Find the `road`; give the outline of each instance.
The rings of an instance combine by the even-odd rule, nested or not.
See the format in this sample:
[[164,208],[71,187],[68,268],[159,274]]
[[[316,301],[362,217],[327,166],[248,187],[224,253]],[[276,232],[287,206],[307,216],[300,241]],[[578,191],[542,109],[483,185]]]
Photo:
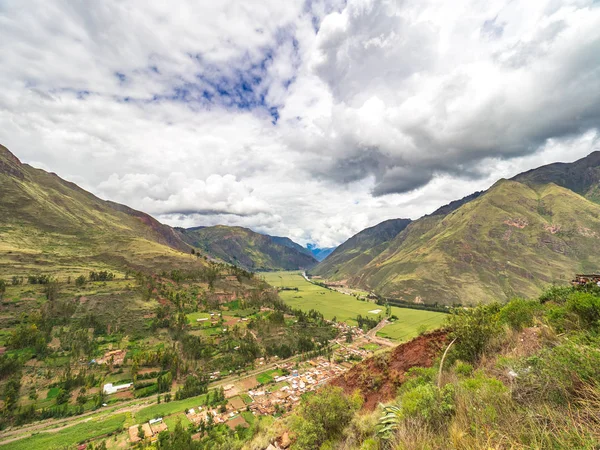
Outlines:
[[373,342],[386,346],[390,347],[394,347],[398,345],[398,344],[385,338],[381,338],[377,336],[377,332],[390,323],[387,319],[384,319],[378,323],[375,327],[368,331],[365,335],[366,338]]
[[[96,419],[116,414],[130,412],[134,412],[157,403],[158,394],[148,397],[125,401],[94,411],[89,411],[80,415],[62,419],[47,419],[43,421],[39,421],[32,424],[0,433],[0,446],[8,443],[28,437],[33,433],[38,432],[56,432],[94,418]],[[232,384],[274,368],[276,365],[293,361],[298,355],[286,359],[273,361],[250,371],[241,376],[233,375],[211,383],[209,384],[209,388],[218,388],[228,384]],[[164,397],[164,393],[159,395]]]

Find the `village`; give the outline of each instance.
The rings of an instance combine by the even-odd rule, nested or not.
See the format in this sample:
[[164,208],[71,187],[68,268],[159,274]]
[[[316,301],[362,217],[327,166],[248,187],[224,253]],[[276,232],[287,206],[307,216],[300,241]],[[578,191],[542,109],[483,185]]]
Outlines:
[[[300,362],[297,357],[271,364],[267,370],[264,358],[258,358],[256,362],[257,367],[265,366],[265,371],[253,376],[243,377],[233,380],[229,377],[218,380],[216,374],[211,374],[214,386],[222,388],[226,401],[225,406],[209,407],[199,401],[196,405],[171,414],[167,417],[155,417],[145,422],[130,426],[128,430],[129,443],[134,444],[144,440],[155,441],[160,433],[170,429],[168,423],[174,424],[178,419],[186,426],[193,427],[196,431],[195,438],[200,438],[205,426],[223,424],[234,430],[238,427],[249,427],[259,416],[270,416],[279,417],[290,413],[300,401],[303,395],[314,391],[348,371],[355,363],[371,356],[381,347],[359,328],[340,323],[335,325],[339,332],[339,338],[332,342],[334,351],[330,358],[320,356]],[[107,385],[104,392],[114,392],[130,389],[128,385],[115,386]]]

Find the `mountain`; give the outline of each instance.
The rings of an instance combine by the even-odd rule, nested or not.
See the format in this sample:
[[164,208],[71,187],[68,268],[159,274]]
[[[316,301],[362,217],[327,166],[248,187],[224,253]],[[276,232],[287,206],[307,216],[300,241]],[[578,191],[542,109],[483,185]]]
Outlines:
[[181,237],[189,244],[225,261],[253,271],[288,270],[307,269],[313,267],[317,262],[304,248],[287,238],[273,237],[257,233],[247,228],[218,225],[219,226],[190,228],[181,232]]
[[189,254],[191,249],[171,227],[162,224],[148,215],[119,204],[101,199],[54,174],[23,164],[6,147],[0,146],[0,248],[0,266],[10,273],[20,273],[43,268],[54,270],[68,266],[78,270],[85,267],[140,268],[183,266],[204,263]]
[[286,237],[273,236],[269,236],[272,240],[272,241],[276,243],[295,250],[308,256],[313,256],[313,254],[310,250],[291,240],[290,238]]
[[386,249],[389,242],[393,239],[411,223],[411,219],[391,219],[374,226],[366,229],[353,236],[334,250],[329,256],[310,271],[311,275],[314,275],[333,280],[344,280],[353,277],[361,271],[365,266]]
[[530,170],[514,177],[513,180],[532,185],[541,185],[549,183],[553,183],[571,190],[595,202],[600,203],[600,151],[595,151],[586,157],[572,163],[555,163],[543,166],[539,168]]
[[320,262],[327,258],[336,248],[336,247],[325,248],[321,248],[311,247],[309,244],[308,248],[312,255]]
[[387,243],[361,250],[375,252],[376,256],[349,266],[346,261],[335,262],[335,255],[345,244],[310,272],[334,280],[345,280],[349,285],[371,290],[387,298],[419,303],[468,304],[498,300],[503,301],[515,296],[534,296],[554,281],[568,282],[576,272],[600,272],[600,205],[596,203],[600,176],[600,153],[596,152],[583,159],[569,164],[559,163],[541,167],[516,176],[510,180],[500,180],[485,192],[474,194],[413,222]]

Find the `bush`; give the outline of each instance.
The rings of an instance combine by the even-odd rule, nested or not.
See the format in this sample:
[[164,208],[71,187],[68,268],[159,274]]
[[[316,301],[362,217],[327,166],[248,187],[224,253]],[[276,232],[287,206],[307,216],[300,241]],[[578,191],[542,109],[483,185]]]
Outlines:
[[440,390],[432,384],[425,384],[419,385],[405,392],[400,399],[402,415],[403,418],[408,418],[421,419],[431,427],[437,429],[444,425],[454,412],[454,384],[447,384]]
[[470,430],[470,434],[477,438],[491,435],[493,429],[497,428],[498,422],[508,417],[513,409],[513,405],[509,389],[498,379],[486,376],[483,372],[477,371],[474,376],[460,381],[456,388],[456,418],[459,423],[463,424],[463,428]]
[[457,360],[454,367],[454,370],[457,375],[464,377],[470,377],[473,373],[474,367],[470,364],[466,363],[459,360]]
[[595,327],[599,325],[600,317],[600,297],[597,296],[590,293],[582,292],[574,292],[567,298],[566,307],[568,311],[576,314],[579,318],[583,327]]
[[451,338],[456,339],[456,342],[453,348],[453,354],[458,358],[468,362],[477,362],[483,353],[487,348],[492,338],[499,335],[501,331],[500,322],[498,316],[500,309],[499,304],[489,304],[470,309],[457,308],[453,309],[448,319],[448,325],[451,330]]
[[344,429],[350,422],[362,403],[362,399],[358,394],[350,398],[343,394],[342,388],[327,386],[316,394],[303,399],[292,421],[292,429],[297,436],[296,448],[311,450],[319,447],[329,440],[334,440],[339,437]]
[[574,288],[570,286],[552,286],[545,291],[539,298],[541,303],[552,302],[560,304],[565,302],[567,298],[574,290]]
[[502,322],[507,324],[512,328],[516,330],[521,330],[526,327],[529,327],[533,325],[535,315],[543,308],[539,302],[517,298],[512,300],[500,309],[499,317]]

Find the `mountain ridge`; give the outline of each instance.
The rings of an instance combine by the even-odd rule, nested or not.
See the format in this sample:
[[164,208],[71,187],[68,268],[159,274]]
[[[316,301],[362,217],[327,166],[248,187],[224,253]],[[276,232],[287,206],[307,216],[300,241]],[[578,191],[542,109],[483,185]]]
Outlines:
[[595,152],[573,163],[555,163],[525,172],[507,180],[501,179],[486,191],[478,192],[444,206],[434,212],[410,223],[381,249],[377,248],[377,255],[365,264],[348,268],[341,264],[319,264],[310,272],[330,280],[343,280],[350,286],[374,291],[382,297],[417,303],[468,304],[498,300],[504,301],[514,296],[534,296],[555,280],[567,283],[575,272],[600,270],[600,259],[592,250],[600,245],[600,208],[597,195],[600,176],[600,152]]
[[220,225],[208,227],[195,227],[180,232],[181,237],[189,244],[221,259],[226,262],[238,265],[248,270],[268,271],[273,270],[289,270],[306,269],[314,266],[317,262],[308,251],[288,238],[265,235],[244,227],[235,227]]

